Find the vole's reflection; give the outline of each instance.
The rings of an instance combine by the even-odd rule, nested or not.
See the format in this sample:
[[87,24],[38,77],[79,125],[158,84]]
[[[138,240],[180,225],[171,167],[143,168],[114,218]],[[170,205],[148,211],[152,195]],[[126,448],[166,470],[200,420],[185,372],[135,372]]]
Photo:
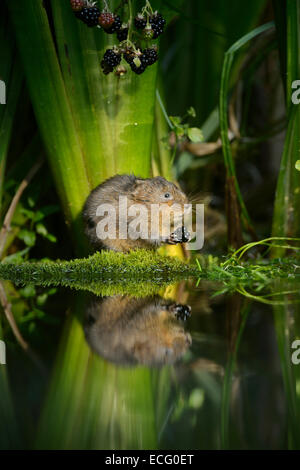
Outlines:
[[181,320],[185,320],[192,312],[188,305],[175,304],[158,296],[138,299],[127,296],[113,296],[93,299],[87,309],[85,323],[85,335],[90,346],[97,354],[111,362],[123,365],[136,365],[159,366],[176,362],[185,352],[191,344],[191,335],[185,331]]

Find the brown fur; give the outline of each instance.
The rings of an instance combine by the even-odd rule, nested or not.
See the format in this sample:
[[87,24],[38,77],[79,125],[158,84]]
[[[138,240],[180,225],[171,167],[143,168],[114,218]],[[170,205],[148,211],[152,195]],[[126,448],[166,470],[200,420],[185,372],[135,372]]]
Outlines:
[[[159,237],[155,240],[138,238],[136,241],[129,238],[124,240],[119,238],[119,213],[118,209],[119,205],[119,196],[127,196],[128,204],[128,208],[135,204],[144,204],[148,209],[148,226],[150,234],[151,220],[151,204],[158,204],[165,209],[169,207],[173,204],[179,205],[181,209],[178,212],[178,216],[182,216],[184,209],[184,204],[189,203],[186,195],[174,184],[161,177],[150,178],[146,179],[138,178],[133,175],[116,175],[98,186],[90,194],[85,204],[83,211],[83,217],[85,224],[85,232],[92,246],[97,249],[108,249],[125,252],[138,248],[153,248],[163,243],[171,243],[170,236],[169,227],[164,227],[160,220],[159,233]],[[116,210],[117,229],[115,239],[109,239],[101,240],[97,237],[96,228],[97,224],[101,221],[102,217],[96,215],[97,207],[101,204],[110,204],[114,206]],[[166,201],[164,197],[165,192],[171,195],[170,200]],[[176,225],[176,215],[171,218],[174,228]],[[128,217],[128,226],[132,218]]]
[[173,363],[183,355],[191,344],[191,337],[176,318],[172,309],[172,304],[159,297],[138,299],[126,296],[115,296],[92,301],[86,313],[85,335],[89,345],[101,356],[111,362],[124,365],[138,365],[159,366],[169,363]]

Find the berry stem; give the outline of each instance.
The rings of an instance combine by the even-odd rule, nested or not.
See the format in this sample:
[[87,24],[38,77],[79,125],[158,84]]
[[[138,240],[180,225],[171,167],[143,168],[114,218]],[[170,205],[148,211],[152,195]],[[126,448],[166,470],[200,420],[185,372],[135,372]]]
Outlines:
[[141,12],[141,13],[144,17],[145,13],[146,13],[148,17],[153,14],[153,10],[151,5],[149,1],[150,0],[146,0],[145,6],[143,8]]
[[130,0],[128,0],[129,17],[128,26],[128,41],[132,40],[131,39],[132,34],[133,20],[133,16],[132,1]]
[[109,12],[110,10],[109,6],[106,0],[103,0],[104,6],[103,12],[104,11],[105,12]]

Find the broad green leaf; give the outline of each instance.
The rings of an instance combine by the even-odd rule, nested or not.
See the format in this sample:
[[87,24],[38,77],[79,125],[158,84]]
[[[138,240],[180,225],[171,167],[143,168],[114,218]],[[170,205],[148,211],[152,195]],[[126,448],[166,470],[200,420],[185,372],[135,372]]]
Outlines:
[[197,143],[202,142],[203,140],[203,135],[201,129],[197,128],[193,127],[195,128],[189,128],[187,132],[189,138],[192,142]]
[[31,247],[35,245],[36,240],[36,236],[35,232],[24,229],[21,229],[18,234],[18,238],[22,240],[28,247]]

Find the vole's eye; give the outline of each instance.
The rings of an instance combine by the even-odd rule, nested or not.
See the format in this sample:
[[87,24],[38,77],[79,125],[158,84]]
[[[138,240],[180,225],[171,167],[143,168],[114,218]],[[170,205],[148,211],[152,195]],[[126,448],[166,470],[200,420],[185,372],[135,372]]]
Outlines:
[[167,192],[167,193],[164,194],[164,198],[166,199],[170,199],[171,195],[171,194]]

